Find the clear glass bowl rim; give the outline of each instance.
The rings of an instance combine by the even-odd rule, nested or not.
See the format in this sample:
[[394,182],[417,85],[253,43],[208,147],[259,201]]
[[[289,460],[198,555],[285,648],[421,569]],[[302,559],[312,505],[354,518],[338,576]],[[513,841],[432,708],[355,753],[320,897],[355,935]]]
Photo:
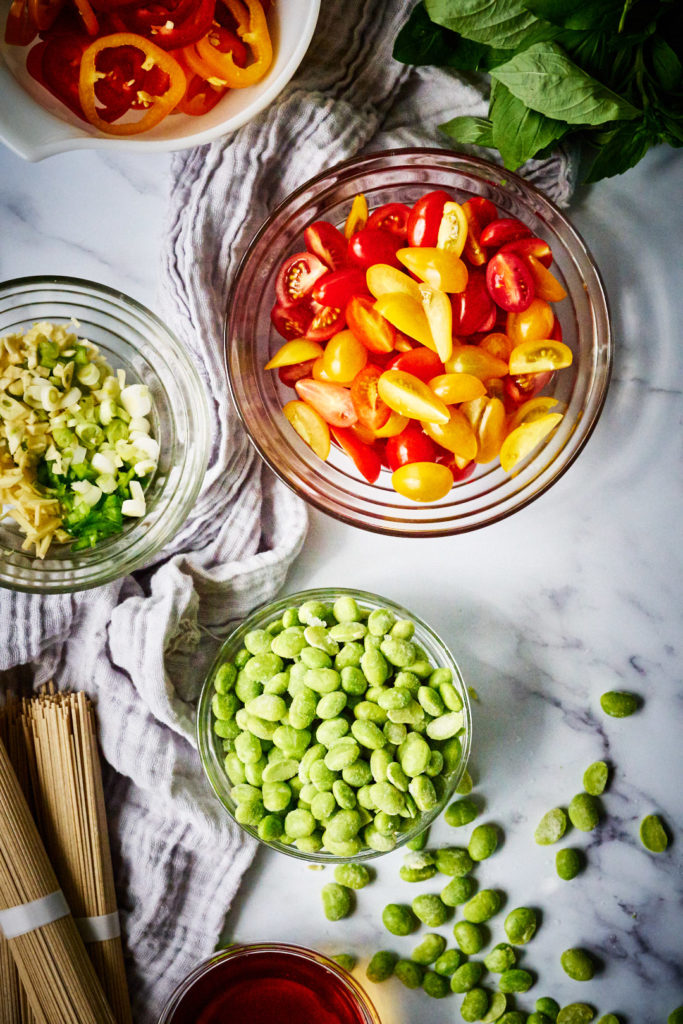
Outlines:
[[[339,587],[335,588],[314,588],[286,595],[253,611],[224,641],[209,670],[200,695],[197,714],[197,739],[199,753],[205,773],[217,797],[236,822],[228,792],[230,785],[222,766],[222,760],[216,752],[212,723],[213,677],[228,651],[235,653],[246,633],[255,628],[260,628],[277,618],[287,607],[309,600],[319,600],[330,603],[340,596],[351,596],[361,604],[387,608],[403,618],[409,618],[416,624],[415,636],[419,643],[428,644],[438,653],[439,661],[436,667],[447,666],[453,671],[454,681],[463,703],[464,734],[461,738],[462,754],[458,768],[451,773],[443,796],[432,810],[421,814],[415,826],[400,834],[395,850],[417,836],[437,818],[451,799],[465,771],[469,758],[472,739],[472,718],[468,691],[456,660],[448,647],[433,629],[416,614],[393,601],[378,594],[355,589]],[[262,839],[255,828],[235,822],[246,832],[264,846],[291,857],[311,863],[332,864],[374,859],[386,854],[367,848],[352,857],[340,857],[326,852],[304,853],[292,846],[275,841],[271,842]]]

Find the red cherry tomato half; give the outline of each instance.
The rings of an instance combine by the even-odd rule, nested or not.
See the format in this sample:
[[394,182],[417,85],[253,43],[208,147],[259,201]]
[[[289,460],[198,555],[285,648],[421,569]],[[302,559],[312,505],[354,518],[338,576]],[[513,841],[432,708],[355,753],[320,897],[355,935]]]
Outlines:
[[369,364],[357,374],[351,385],[351,398],[357,413],[359,422],[373,431],[378,430],[386,424],[389,419],[391,412],[390,407],[379,397],[378,382],[383,370],[374,365]]
[[499,218],[484,226],[480,238],[481,245],[488,247],[493,246],[497,248],[507,242],[516,240],[533,235],[531,229],[516,218]]
[[401,433],[387,439],[386,448],[386,458],[390,469],[394,472],[403,465],[414,462],[434,462],[437,454],[437,448],[434,442],[424,433],[419,425],[411,422]]
[[463,208],[468,224],[468,231],[463,252],[464,257],[473,265],[478,266],[485,264],[487,258],[480,242],[481,232],[486,225],[497,218],[498,214],[495,205],[489,200],[479,197],[474,197],[463,203]]
[[352,402],[349,390],[335,383],[320,381],[309,378],[302,378],[296,382],[295,389],[300,398],[314,408],[327,423],[333,426],[346,427],[350,426],[357,421],[357,415]]
[[411,210],[407,226],[407,242],[409,247],[435,247],[437,243],[439,227],[441,223],[445,203],[453,201],[452,196],[442,190],[438,190],[426,194],[417,201]]
[[542,372],[542,373],[507,376],[503,379],[503,385],[505,396],[505,404],[508,411],[516,408],[541,392],[553,376],[552,372]]
[[367,299],[362,296],[355,296],[347,304],[345,314],[348,327],[356,337],[374,354],[388,353],[393,351],[397,332],[385,317],[374,308],[373,300]]
[[313,292],[313,297],[319,304],[341,308],[345,307],[351,296],[367,294],[369,299],[364,271],[360,269],[343,269],[336,271],[330,271],[316,283]]
[[490,259],[486,271],[486,283],[489,293],[498,306],[509,312],[517,313],[522,312],[529,307],[535,296],[535,288],[532,274],[526,262],[519,256],[511,252],[503,253],[499,252]]
[[313,359],[302,362],[280,367],[277,372],[281,383],[293,389],[297,381],[307,377],[311,377],[313,364],[315,363],[316,359]]
[[397,267],[401,267],[395,255],[396,251],[403,246],[403,239],[387,231],[374,227],[368,226],[351,237],[348,244],[348,260],[355,265],[366,269],[376,264],[387,264]]
[[408,351],[398,353],[387,362],[385,369],[393,369],[405,371],[417,377],[427,383],[435,377],[445,373],[444,365],[436,353],[422,346]]
[[312,303],[313,315],[304,336],[309,340],[318,342],[327,340],[344,328],[345,320],[344,312],[340,308],[329,306],[322,306],[317,303]]
[[382,461],[380,455],[375,447],[363,443],[351,430],[330,426],[330,432],[335,441],[352,460],[359,471],[369,483],[374,483],[379,476],[382,466]]
[[535,236],[530,237],[526,237],[507,242],[501,247],[500,252],[513,252],[523,257],[532,256],[539,260],[548,269],[553,262],[553,256],[552,251],[548,243]]
[[487,289],[485,273],[479,270],[473,270],[470,274],[465,291],[451,296],[451,301],[453,312],[453,333],[457,336],[466,336],[485,329],[484,325],[490,323],[492,314],[495,318],[495,305]]
[[408,221],[411,211],[408,206],[402,203],[389,203],[380,207],[371,214],[367,223],[367,228],[376,228],[397,236],[403,241],[407,237]]
[[305,336],[313,318],[313,311],[309,304],[304,304],[294,307],[284,307],[277,303],[271,311],[271,322],[281,336],[288,340]]
[[331,224],[325,221],[318,221],[305,229],[304,238],[307,250],[321,259],[330,270],[339,270],[347,265],[347,244],[344,235]]
[[453,453],[444,449],[443,452],[439,452],[436,457],[436,462],[447,466],[451,472],[454,482],[462,481],[470,477],[474,472],[476,468],[475,460],[471,460],[461,468],[456,463]]
[[556,341],[562,342],[563,338],[563,333],[561,324],[556,315],[554,321],[553,328],[549,336],[552,339]]
[[298,304],[305,300],[318,280],[324,277],[328,272],[326,265],[316,256],[308,252],[300,252],[291,256],[282,263],[276,282],[276,293],[279,304],[287,308]]

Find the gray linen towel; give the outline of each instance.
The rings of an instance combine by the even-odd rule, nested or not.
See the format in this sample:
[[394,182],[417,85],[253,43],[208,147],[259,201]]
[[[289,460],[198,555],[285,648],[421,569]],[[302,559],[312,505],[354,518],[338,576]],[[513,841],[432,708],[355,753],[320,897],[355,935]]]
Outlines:
[[[210,650],[204,641],[197,649],[201,626],[222,637],[229,623],[276,593],[304,539],[306,520],[302,504],[260,465],[231,407],[222,362],[222,324],[229,283],[244,249],[269,211],[306,178],[364,149],[420,144],[445,145],[435,126],[458,113],[483,114],[486,105],[480,80],[466,82],[445,71],[407,68],[391,60],[392,43],[412,4],[393,0],[324,0],[313,45],[297,75],[274,105],[232,137],[173,157],[169,223],[164,251],[160,312],[194,356],[209,395],[214,421],[213,451],[204,486],[193,513],[174,540],[147,570],[90,593],[42,599],[18,594],[0,594],[0,669],[33,662],[37,684],[53,676],[59,685],[85,689],[97,702],[102,748],[107,763],[106,792],[136,1021],[153,1024],[171,991],[196,962],[210,954],[253,849],[211,795],[202,775],[194,743],[195,703]],[[551,159],[528,167],[529,175],[555,200],[565,205],[570,193],[570,160],[560,151]]]

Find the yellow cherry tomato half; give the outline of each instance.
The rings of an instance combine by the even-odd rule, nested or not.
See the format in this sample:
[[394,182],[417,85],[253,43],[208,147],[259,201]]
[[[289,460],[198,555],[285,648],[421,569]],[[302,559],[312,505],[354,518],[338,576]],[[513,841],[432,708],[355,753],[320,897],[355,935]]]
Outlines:
[[506,417],[504,405],[499,398],[489,398],[477,427],[478,451],[475,457],[475,461],[480,464],[487,463],[493,460],[498,456],[505,438],[506,430]]
[[378,391],[381,398],[392,410],[411,419],[447,424],[450,418],[450,412],[444,403],[434,393],[427,384],[412,374],[398,370],[387,370],[378,379]]
[[507,362],[514,346],[506,334],[499,332],[494,332],[485,336],[479,343],[479,347],[496,357]]
[[351,208],[346,220],[344,228],[344,234],[346,239],[350,239],[352,235],[363,229],[366,225],[368,219],[369,213],[366,197],[362,194],[358,194],[354,198]]
[[509,472],[539,444],[544,440],[563,418],[562,413],[550,413],[532,421],[523,423],[510,432],[503,443],[500,452],[500,458],[501,466],[505,472]]
[[443,249],[427,247],[412,247],[396,251],[396,257],[404,266],[424,282],[447,293],[459,293],[465,290],[468,280],[468,273],[466,265],[455,253]]
[[265,369],[275,369],[280,367],[292,365],[322,356],[323,352],[322,346],[315,342],[301,338],[288,341],[280,348],[265,366]]
[[476,433],[489,400],[488,396],[486,395],[461,404],[460,409],[466,417],[472,428]]
[[524,423],[531,422],[546,415],[550,410],[558,404],[557,400],[550,396],[538,396],[529,400],[519,407],[511,418],[508,425],[508,432],[510,432],[519,426]]
[[447,373],[432,378],[429,382],[429,386],[440,399],[447,405],[451,405],[469,401],[486,395],[486,387],[478,377],[465,373]]
[[449,422],[445,424],[423,422],[422,426],[425,433],[438,444],[468,462],[476,457],[478,449],[477,439],[468,421],[462,412],[457,409],[451,409],[451,416]]
[[391,482],[395,491],[404,497],[416,502],[425,503],[437,501],[446,496],[452,488],[453,482],[453,477],[447,466],[432,462],[415,462],[401,466],[392,475]]
[[506,321],[506,334],[514,346],[520,345],[525,342],[549,337],[553,331],[554,321],[554,312],[545,300],[535,297],[527,309],[519,313],[508,313]]
[[316,359],[311,368],[311,375],[314,380],[321,381],[329,381],[332,379],[327,376],[325,369],[323,356]]
[[509,372],[507,362],[492,355],[488,352],[476,345],[454,345],[451,356],[444,365],[448,373],[466,373],[484,380],[491,378],[505,376]]
[[375,437],[380,438],[385,438],[397,435],[403,431],[409,422],[409,418],[391,410],[390,417],[384,425],[374,431]]
[[421,303],[426,316],[437,353],[444,364],[451,354],[453,345],[452,336],[452,310],[451,303],[446,293],[423,282],[419,287]]
[[373,307],[379,312],[396,328],[404,334],[417,341],[434,351],[436,350],[429,323],[420,301],[405,293],[390,293],[379,296]]
[[366,281],[368,289],[377,300],[381,295],[396,293],[405,293],[419,303],[420,295],[417,282],[398,269],[387,264],[377,263],[368,268],[366,272]]
[[368,350],[356,336],[348,329],[335,334],[327,343],[322,358],[322,366],[326,379],[341,384],[350,384],[365,366],[368,360]]
[[549,302],[554,302],[563,300],[568,293],[557,279],[539,260],[532,256],[527,256],[527,262],[533,277],[536,297]]
[[445,202],[441,222],[439,228],[437,242],[437,248],[450,252],[459,258],[464,248],[468,230],[468,221],[462,206],[454,202]]
[[538,339],[540,340],[528,341],[515,347],[510,355],[509,366],[509,373],[513,375],[554,371],[567,367],[572,364],[573,357],[571,349],[563,343],[552,339]]
[[285,404],[283,411],[286,418],[297,433],[324,462],[328,458],[330,450],[330,432],[327,424],[317,411],[303,401],[294,400]]

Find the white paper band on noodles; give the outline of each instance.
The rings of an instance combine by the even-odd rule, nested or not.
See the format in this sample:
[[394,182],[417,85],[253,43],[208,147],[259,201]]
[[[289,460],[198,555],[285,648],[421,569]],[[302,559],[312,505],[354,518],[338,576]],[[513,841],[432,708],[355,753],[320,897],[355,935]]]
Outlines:
[[109,914],[75,919],[75,923],[84,942],[89,943],[103,942],[121,936],[118,910]]
[[0,911],[0,930],[6,939],[10,940],[35,930],[70,914],[70,910],[61,889],[37,900]]

